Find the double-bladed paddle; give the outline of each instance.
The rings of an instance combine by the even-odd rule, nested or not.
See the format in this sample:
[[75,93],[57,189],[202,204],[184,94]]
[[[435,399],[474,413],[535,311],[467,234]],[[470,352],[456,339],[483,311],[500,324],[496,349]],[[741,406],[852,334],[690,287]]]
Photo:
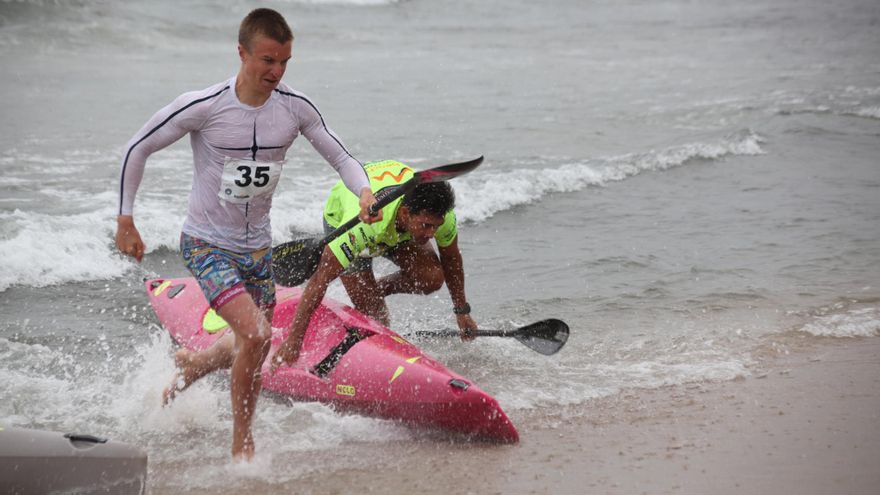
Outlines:
[[[528,325],[510,330],[478,329],[474,336],[481,337],[485,336],[504,337],[512,337],[533,350],[544,355],[552,355],[559,351],[567,341],[569,334],[569,326],[559,319],[547,319]],[[440,331],[418,331],[411,334],[420,337],[458,337],[461,333],[456,329],[445,329]]]
[[[285,286],[297,286],[306,281],[317,269],[323,249],[327,244],[359,223],[359,218],[355,216],[322,238],[310,238],[290,241],[273,247],[273,269],[276,282]],[[481,164],[483,160],[482,156],[473,160],[441,166],[416,172],[412,178],[399,186],[384,189],[375,194],[377,202],[370,207],[370,213],[374,214],[395,200],[411,191],[419,184],[445,181],[469,172]]]

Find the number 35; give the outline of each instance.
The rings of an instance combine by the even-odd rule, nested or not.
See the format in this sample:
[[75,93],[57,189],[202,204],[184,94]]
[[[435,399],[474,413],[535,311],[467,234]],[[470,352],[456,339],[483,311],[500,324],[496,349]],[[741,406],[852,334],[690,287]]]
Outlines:
[[[270,167],[266,166],[258,166],[253,169],[247,166],[243,165],[236,168],[237,171],[241,172],[241,177],[235,180],[235,184],[240,187],[248,187],[252,182],[255,187],[263,187],[267,185],[270,178],[267,172],[269,171]],[[250,177],[253,170],[254,177]]]

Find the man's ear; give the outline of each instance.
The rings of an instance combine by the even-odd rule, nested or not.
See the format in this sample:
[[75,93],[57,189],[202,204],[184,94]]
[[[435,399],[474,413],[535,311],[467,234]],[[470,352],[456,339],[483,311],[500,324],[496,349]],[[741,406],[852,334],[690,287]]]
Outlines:
[[398,225],[407,225],[408,221],[409,221],[410,211],[408,207],[402,204],[397,210],[396,214]]
[[244,57],[246,50],[240,43],[238,46],[238,50],[239,56],[241,61],[244,62]]

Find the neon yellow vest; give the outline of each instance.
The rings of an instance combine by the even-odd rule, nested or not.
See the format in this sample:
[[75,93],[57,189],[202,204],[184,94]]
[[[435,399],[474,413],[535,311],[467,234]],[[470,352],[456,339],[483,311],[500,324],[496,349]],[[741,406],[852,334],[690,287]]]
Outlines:
[[[329,243],[329,247],[343,267],[347,267],[355,257],[371,257],[383,255],[388,249],[411,239],[410,233],[399,233],[395,227],[397,212],[403,198],[401,197],[383,208],[383,220],[372,224],[360,222],[347,232]],[[390,160],[367,163],[365,168],[374,194],[385,188],[399,186],[413,177],[415,170],[402,163]],[[360,212],[359,198],[348,190],[340,180],[332,189],[324,208],[324,218],[329,225],[337,227]],[[445,216],[443,224],[439,227],[434,237],[439,247],[448,247],[457,236],[456,216],[451,209]]]

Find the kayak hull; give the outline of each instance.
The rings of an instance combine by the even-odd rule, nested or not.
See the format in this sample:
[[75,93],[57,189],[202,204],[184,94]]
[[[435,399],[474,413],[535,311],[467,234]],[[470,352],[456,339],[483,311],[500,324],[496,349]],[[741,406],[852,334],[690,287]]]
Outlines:
[[[495,399],[464,377],[450,370],[404,338],[344,304],[326,298],[314,313],[305,337],[300,359],[291,367],[280,367],[275,374],[270,373],[268,358],[263,369],[263,389],[301,401],[317,401],[333,405],[337,410],[399,421],[415,427],[435,428],[477,439],[506,443],[518,442],[518,433]],[[224,321],[212,311],[194,278],[146,280],[146,286],[151,303],[160,321],[180,345],[195,351],[206,349],[220,336],[229,331]],[[300,288],[279,287],[274,315],[270,357],[285,339],[302,292]]]

